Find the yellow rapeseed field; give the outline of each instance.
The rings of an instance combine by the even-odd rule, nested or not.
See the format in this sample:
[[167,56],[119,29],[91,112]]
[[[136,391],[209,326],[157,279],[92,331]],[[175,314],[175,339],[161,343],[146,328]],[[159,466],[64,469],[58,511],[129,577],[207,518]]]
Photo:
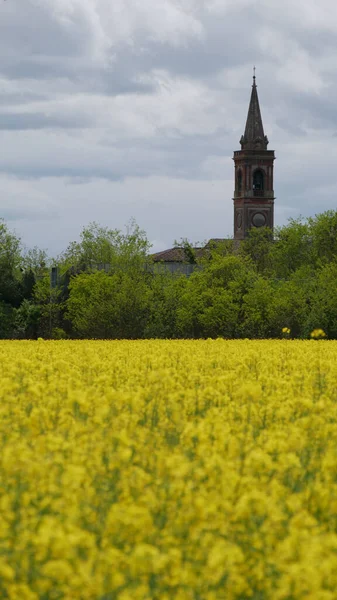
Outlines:
[[337,342],[321,340],[293,341],[286,339],[278,341],[35,341],[0,341],[1,446],[0,459],[0,598],[14,600],[146,600],[268,600],[335,600],[337,596]]

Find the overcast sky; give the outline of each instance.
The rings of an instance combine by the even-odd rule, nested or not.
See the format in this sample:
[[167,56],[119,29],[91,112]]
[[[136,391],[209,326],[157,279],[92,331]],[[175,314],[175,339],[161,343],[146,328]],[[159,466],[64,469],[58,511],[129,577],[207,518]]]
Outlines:
[[239,140],[244,130],[252,84],[252,67],[256,65],[257,84],[264,127],[277,158],[275,165],[275,224],[284,225],[289,217],[306,216],[337,208],[337,2],[331,0],[150,0],[0,0],[0,190],[0,214],[28,247],[39,246],[54,255],[62,251],[91,220],[121,230],[132,216],[146,232],[155,252],[172,246],[174,240],[185,237],[194,242],[232,235],[233,207],[233,151],[240,149]]

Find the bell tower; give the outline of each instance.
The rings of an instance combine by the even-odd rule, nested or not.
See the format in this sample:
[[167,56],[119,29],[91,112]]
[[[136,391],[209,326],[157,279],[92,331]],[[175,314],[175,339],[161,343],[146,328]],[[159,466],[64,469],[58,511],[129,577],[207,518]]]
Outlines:
[[244,135],[240,138],[241,150],[234,152],[235,177],[234,204],[234,240],[242,240],[247,237],[251,228],[266,226],[272,229],[274,222],[274,207],[273,168],[275,155],[273,150],[267,150],[268,139],[264,132],[258,97],[254,67],[253,83],[250,102]]

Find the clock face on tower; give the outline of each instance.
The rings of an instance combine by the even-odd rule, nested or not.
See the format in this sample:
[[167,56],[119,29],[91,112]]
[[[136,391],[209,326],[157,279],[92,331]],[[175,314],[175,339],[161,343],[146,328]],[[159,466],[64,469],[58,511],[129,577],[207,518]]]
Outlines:
[[261,212],[256,212],[252,217],[252,225],[255,227],[261,227],[266,225],[266,215]]

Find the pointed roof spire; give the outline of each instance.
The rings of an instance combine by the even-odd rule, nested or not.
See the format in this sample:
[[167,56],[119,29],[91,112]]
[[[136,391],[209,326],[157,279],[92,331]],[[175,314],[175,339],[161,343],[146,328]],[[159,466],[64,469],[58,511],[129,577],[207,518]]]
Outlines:
[[262,150],[267,150],[268,139],[264,132],[257,91],[256,81],[256,77],[255,73],[256,69],[254,65],[253,74],[253,82],[250,102],[244,135],[241,138],[240,142],[242,149],[253,150],[253,149]]

